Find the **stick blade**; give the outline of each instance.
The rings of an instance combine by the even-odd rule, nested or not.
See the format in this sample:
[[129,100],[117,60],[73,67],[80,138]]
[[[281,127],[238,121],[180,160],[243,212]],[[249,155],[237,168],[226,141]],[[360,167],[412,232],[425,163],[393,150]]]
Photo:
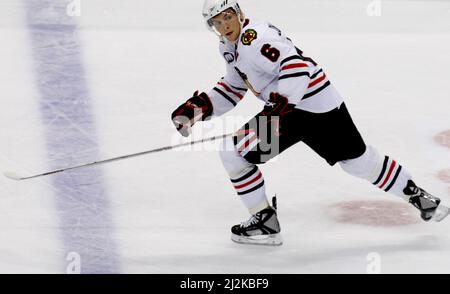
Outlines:
[[8,179],[19,181],[23,179],[23,177],[22,177],[16,173],[14,172],[8,171],[3,173],[5,177],[10,178]]

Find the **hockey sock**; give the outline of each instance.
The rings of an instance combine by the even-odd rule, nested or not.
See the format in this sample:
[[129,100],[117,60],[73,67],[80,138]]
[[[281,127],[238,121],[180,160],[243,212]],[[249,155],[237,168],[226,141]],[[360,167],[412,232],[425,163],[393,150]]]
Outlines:
[[383,191],[391,193],[406,200],[410,197],[404,194],[403,189],[407,186],[408,180],[411,180],[411,176],[408,171],[394,160],[388,156],[380,156],[377,150],[371,146],[367,146],[365,153],[358,158],[339,162],[344,171],[354,176],[365,179]]
[[246,171],[242,176],[235,178],[231,178],[231,181],[237,193],[241,198],[241,199],[252,215],[265,208],[269,206],[266,195],[265,190],[264,180],[261,172],[257,166],[255,165],[250,171]]
[[261,172],[257,166],[246,161],[237,151],[231,138],[227,138],[223,142],[220,155],[222,162],[229,175],[232,184],[235,189],[237,194],[252,215],[269,206],[269,203],[266,196],[264,180]]
[[395,195],[396,195],[405,199],[409,199],[409,196],[405,195],[403,191],[411,177],[409,173],[399,164],[393,159],[388,156],[384,156],[383,163],[380,168],[373,171],[375,176],[368,179],[374,185],[386,192],[390,192]]

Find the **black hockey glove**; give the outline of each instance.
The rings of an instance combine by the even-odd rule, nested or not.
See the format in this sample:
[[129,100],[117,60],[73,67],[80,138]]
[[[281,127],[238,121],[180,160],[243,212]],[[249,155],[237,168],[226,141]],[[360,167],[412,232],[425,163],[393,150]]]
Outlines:
[[281,136],[281,128],[283,120],[288,114],[294,112],[295,106],[294,104],[289,104],[287,98],[276,92],[271,92],[269,99],[260,115],[268,117],[267,122],[271,124],[277,136]]
[[288,103],[288,99],[278,93],[272,92],[270,95],[269,100],[266,104],[261,114],[265,116],[279,116],[281,117],[289,113],[294,111],[295,105],[291,104]]
[[210,99],[208,95],[203,92],[199,94],[197,90],[193,95],[193,96],[175,110],[172,114],[172,120],[178,132],[185,137],[190,136],[190,129],[197,121],[201,120],[205,120],[209,119],[213,111],[213,107]]

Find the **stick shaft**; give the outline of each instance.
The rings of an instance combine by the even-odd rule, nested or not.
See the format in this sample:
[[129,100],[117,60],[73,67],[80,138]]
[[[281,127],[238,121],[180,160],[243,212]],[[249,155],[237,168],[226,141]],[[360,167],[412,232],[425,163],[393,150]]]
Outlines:
[[70,167],[64,168],[43,173],[35,175],[24,177],[18,177],[17,180],[24,180],[36,178],[50,175],[72,170],[104,164],[117,161],[126,159],[145,155],[153,153],[161,152],[171,150],[173,149],[196,144],[223,139],[232,135],[233,134],[224,134],[224,135],[212,137],[204,139],[188,142],[176,145],[167,146],[145,151],[126,155],[111,158],[103,160]]

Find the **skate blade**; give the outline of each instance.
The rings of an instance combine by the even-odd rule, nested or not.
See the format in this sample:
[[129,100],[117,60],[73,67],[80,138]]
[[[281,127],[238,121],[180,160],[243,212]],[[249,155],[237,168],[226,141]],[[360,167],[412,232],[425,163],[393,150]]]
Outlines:
[[447,207],[443,205],[439,205],[436,209],[436,210],[432,218],[431,219],[432,221],[439,222],[443,220],[445,218],[450,214],[450,208]]
[[233,234],[231,234],[231,240],[237,243],[242,244],[256,245],[271,246],[280,246],[284,243],[281,237],[281,234],[275,234],[259,236],[241,236]]

